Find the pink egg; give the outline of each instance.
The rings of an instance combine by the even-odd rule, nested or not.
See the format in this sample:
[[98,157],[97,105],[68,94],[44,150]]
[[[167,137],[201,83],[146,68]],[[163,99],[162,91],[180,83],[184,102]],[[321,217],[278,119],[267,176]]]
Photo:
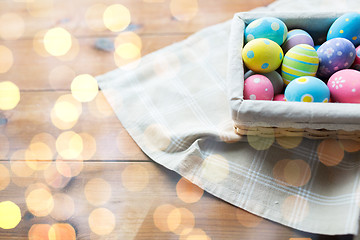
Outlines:
[[271,82],[268,78],[264,76],[259,74],[255,74],[247,78],[244,82],[244,99],[251,100],[272,100],[274,96],[274,90],[273,86]]
[[276,96],[275,94],[273,101],[286,101],[285,98],[284,94],[277,94]]
[[352,68],[358,70],[360,70],[360,47],[359,45],[356,49],[355,59],[351,67]]
[[345,69],[337,72],[332,75],[328,81],[327,86],[329,87],[332,101],[336,102],[345,103],[360,103],[360,72],[356,70],[350,69]]

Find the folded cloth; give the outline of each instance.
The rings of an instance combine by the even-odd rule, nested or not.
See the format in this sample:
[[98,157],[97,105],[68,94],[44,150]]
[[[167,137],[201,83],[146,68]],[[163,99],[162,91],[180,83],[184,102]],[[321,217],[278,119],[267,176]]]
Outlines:
[[[226,86],[227,56],[230,21],[204,29],[180,42],[143,57],[134,70],[118,69],[97,77],[101,89],[123,125],[139,146],[152,160],[178,173],[210,193],[232,204],[264,218],[304,231],[325,234],[357,234],[359,214],[359,154],[359,143],[349,141],[327,140],[318,141],[299,138],[280,138],[240,137],[234,134]],[[300,1],[284,0],[277,1],[265,8],[260,8],[261,11],[283,11],[290,10],[309,11],[350,10],[360,9],[359,1],[313,0]]]

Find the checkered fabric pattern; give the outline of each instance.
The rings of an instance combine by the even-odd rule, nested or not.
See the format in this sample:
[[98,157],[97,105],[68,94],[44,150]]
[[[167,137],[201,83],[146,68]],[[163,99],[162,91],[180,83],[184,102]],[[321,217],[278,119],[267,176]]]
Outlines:
[[[234,133],[227,93],[226,81],[228,40],[230,28],[230,21],[204,29],[180,42],[143,57],[140,61],[125,69],[117,69],[101,76],[97,77],[101,89],[123,125],[139,146],[152,160],[178,173],[210,193],[234,205],[267,219],[304,231],[325,234],[356,234],[358,230],[360,186],[360,144],[352,141],[324,140],[311,140],[300,138],[279,138],[239,137]],[[265,8],[257,9],[264,11],[277,11],[296,10],[321,11],[355,9],[360,10],[360,3],[356,1],[340,1],[310,0],[298,1],[287,0],[276,2]]]

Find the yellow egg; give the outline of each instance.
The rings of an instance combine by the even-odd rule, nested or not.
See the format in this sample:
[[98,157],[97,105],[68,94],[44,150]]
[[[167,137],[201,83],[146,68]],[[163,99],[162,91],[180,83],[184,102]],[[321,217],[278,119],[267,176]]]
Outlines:
[[249,69],[258,73],[267,73],[276,70],[280,66],[283,59],[283,52],[281,48],[278,44],[271,40],[263,38],[258,38],[260,39],[255,39],[251,41],[245,45],[242,51],[242,58],[245,64]]

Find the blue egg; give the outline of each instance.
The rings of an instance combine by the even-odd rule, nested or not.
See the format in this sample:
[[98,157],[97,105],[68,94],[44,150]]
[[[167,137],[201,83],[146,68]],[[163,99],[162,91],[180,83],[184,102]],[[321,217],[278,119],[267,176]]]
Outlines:
[[355,46],[359,45],[360,43],[360,14],[355,12],[350,12],[352,13],[346,13],[341,16],[336,20],[334,22],[329,29],[327,36],[327,40],[329,40],[335,38],[345,38],[352,42]]
[[246,43],[254,39],[261,38],[266,38],[271,40],[275,42],[279,45],[281,45],[285,40],[287,36],[288,31],[286,26],[284,22],[277,18],[271,17],[264,17],[255,20],[248,25],[247,26],[244,31]]
[[306,76],[304,77],[300,77],[290,82],[287,86],[284,93],[286,101],[309,102],[329,102],[330,96],[330,91],[326,84],[321,80],[315,77]]

